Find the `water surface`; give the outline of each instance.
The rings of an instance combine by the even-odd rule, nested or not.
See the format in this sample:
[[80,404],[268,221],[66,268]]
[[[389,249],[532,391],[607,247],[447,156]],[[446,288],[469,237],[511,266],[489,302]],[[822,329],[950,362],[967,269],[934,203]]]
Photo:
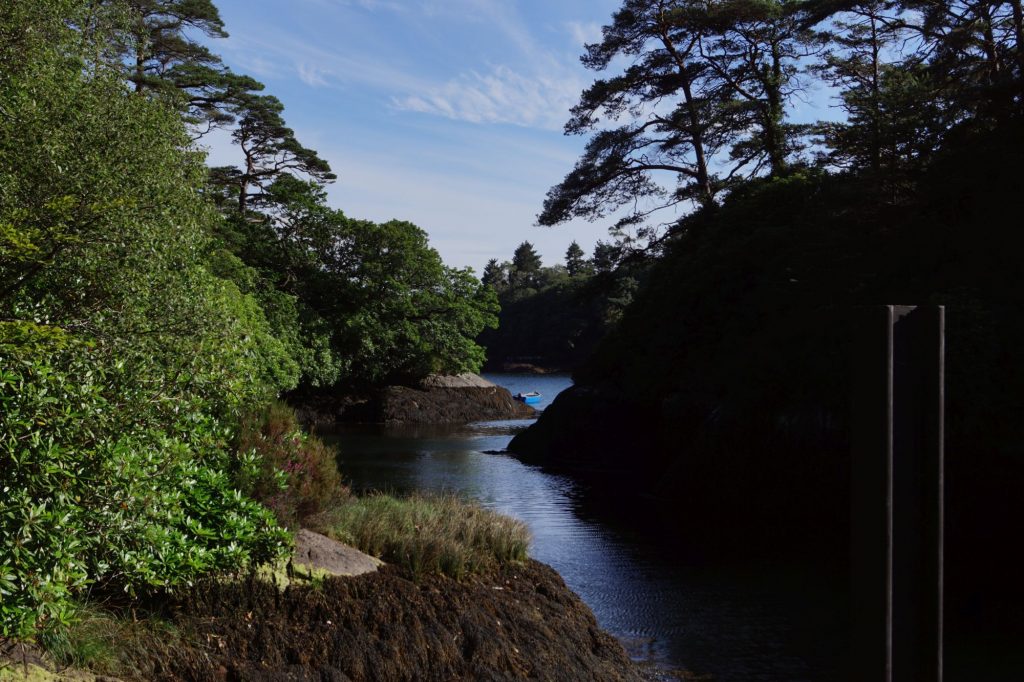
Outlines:
[[[590,485],[522,463],[508,455],[485,454],[504,449],[513,435],[531,421],[501,421],[457,427],[352,427],[336,434],[343,474],[356,490],[453,492],[526,522],[532,534],[531,556],[554,567],[594,612],[602,626],[623,641],[632,657],[713,676],[718,682],[834,680],[843,615],[837,612],[829,579],[810,572],[707,564],[656,529],[663,524],[637,523],[639,501],[629,493],[594,495]],[[516,375],[487,375],[513,393],[537,390],[544,395],[539,407],[545,408],[559,391],[571,385],[568,375]]]

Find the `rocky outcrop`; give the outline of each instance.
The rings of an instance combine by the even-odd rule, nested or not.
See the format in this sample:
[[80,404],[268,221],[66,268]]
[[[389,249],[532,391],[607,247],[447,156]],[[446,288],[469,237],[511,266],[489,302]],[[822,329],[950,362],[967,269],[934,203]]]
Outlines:
[[380,392],[376,422],[394,424],[455,424],[492,420],[529,418],[536,413],[533,408],[513,399],[512,395],[504,388],[493,386],[488,388],[480,387],[461,387],[455,388],[441,387],[416,389],[405,387],[389,387]]
[[[574,469],[616,469],[636,470],[636,456],[641,453],[645,458],[656,451],[654,437],[657,433],[656,414],[622,398],[621,393],[592,387],[573,386],[559,394],[537,422],[527,429],[518,433],[509,444],[508,450],[524,461]],[[623,458],[623,453],[629,453],[630,457]]]
[[507,389],[498,386],[475,374],[466,373],[453,376],[431,375],[415,386],[388,386],[361,397],[345,396],[326,396],[308,397],[295,401],[296,412],[304,423],[328,428],[339,423],[357,422],[399,424],[462,424],[478,421],[530,418],[536,414],[534,409],[514,399]]
[[176,625],[192,633],[194,642],[217,642],[216,646],[197,645],[195,650],[177,652],[173,660],[165,662],[158,680],[330,680],[355,682],[375,680],[557,680],[636,681],[642,679],[620,644],[599,627],[592,613],[551,568],[531,560],[458,581],[440,576],[424,576],[415,581],[395,566],[352,578],[329,578],[317,587],[290,588],[283,592],[263,582],[215,584],[194,591],[174,606]]

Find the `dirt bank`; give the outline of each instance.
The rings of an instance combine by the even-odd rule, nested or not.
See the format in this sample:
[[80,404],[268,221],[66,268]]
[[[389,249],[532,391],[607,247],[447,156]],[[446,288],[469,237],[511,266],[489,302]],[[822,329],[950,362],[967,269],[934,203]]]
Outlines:
[[283,592],[262,582],[206,586],[170,606],[175,621],[196,645],[171,661],[154,662],[153,680],[323,680],[360,682],[374,680],[641,680],[618,641],[598,628],[592,613],[567,587],[554,570],[533,560],[459,582],[443,577],[426,577],[415,583],[399,569],[388,566],[362,576],[326,579],[320,586],[289,588]]

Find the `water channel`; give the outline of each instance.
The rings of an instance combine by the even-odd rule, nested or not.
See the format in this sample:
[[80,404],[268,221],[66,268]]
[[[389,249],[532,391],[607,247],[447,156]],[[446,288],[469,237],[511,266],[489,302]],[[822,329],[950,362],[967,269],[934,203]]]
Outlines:
[[[529,421],[483,422],[461,427],[386,428],[379,426],[350,427],[336,434],[343,474],[356,491],[382,490],[401,494],[416,491],[453,492],[526,522],[532,534],[531,557],[553,566],[592,609],[602,626],[621,640],[632,657],[667,668],[688,670],[719,682],[779,681],[792,682],[836,679],[845,611],[838,606],[836,581],[811,571],[704,562],[635,512],[639,501],[623,490],[621,495],[591,495],[590,485],[522,463],[510,456],[490,453],[503,450],[515,432],[529,425]],[[571,382],[567,376],[499,374],[486,377],[513,392],[536,390],[542,393],[541,410]]]

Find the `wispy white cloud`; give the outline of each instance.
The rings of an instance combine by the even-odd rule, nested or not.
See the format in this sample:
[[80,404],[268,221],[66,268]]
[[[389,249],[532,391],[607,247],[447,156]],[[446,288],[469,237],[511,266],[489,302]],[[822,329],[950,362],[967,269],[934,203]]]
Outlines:
[[300,62],[297,66],[298,75],[301,81],[311,87],[322,87],[328,84],[325,73],[319,65],[306,62]]
[[[504,65],[492,65],[487,71],[469,70],[444,81],[415,74],[409,69],[358,52],[337,50],[286,36],[276,36],[272,41],[250,37],[234,40],[228,49],[233,61],[260,77],[279,77],[288,70],[309,87],[344,87],[351,85],[370,87],[388,94],[388,101],[394,110],[416,112],[479,124],[500,123],[551,130],[560,130],[585,83],[578,69],[558,60],[548,51],[537,46],[529,60],[521,60],[517,69]],[[462,0],[466,2],[486,2],[486,0]]]
[[254,52],[246,51],[234,55],[234,62],[237,70],[244,73],[260,78],[267,79],[280,78],[283,74],[280,62],[268,59],[266,55]]
[[[263,39],[255,37],[234,38],[225,50],[230,56],[232,62],[248,72],[260,77],[278,78],[289,72],[310,86],[341,85],[352,83],[389,91],[420,90],[428,87],[424,81],[404,70],[388,64],[370,55],[342,51],[306,42],[294,36],[279,35]],[[259,66],[263,72],[253,66]]]
[[486,75],[472,70],[442,85],[428,87],[424,91],[393,98],[392,103],[396,109],[432,114],[475,123],[503,123],[556,130],[561,128],[581,88],[581,80],[570,74],[547,76],[534,74],[527,76],[506,66],[495,66]]
[[586,44],[597,43],[602,39],[602,26],[596,22],[587,22],[571,21],[566,23],[566,28],[575,46],[581,47]]

